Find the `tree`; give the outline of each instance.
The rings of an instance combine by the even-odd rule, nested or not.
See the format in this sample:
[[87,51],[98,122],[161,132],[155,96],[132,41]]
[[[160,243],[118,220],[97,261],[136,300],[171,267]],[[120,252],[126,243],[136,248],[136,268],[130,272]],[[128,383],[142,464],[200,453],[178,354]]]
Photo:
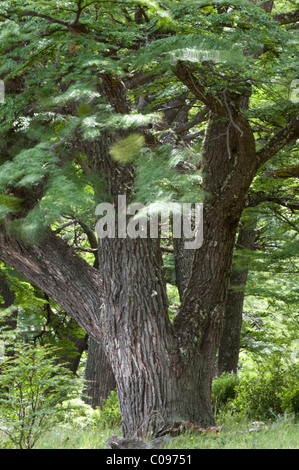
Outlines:
[[94,408],[100,406],[101,408],[104,406],[104,402],[109,396],[111,391],[116,389],[115,379],[111,368],[109,362],[108,362],[102,345],[95,341],[94,339],[90,338],[89,340],[87,361],[85,375],[85,388],[83,392],[83,400]]
[[230,276],[229,287],[225,308],[218,354],[218,374],[220,375],[225,372],[237,374],[238,370],[241,332],[243,315],[243,309],[248,273],[248,266],[250,259],[249,253],[254,249],[254,243],[256,239],[256,232],[253,226],[243,226],[240,228],[236,244],[237,248],[235,252],[236,258],[236,264],[233,268]]
[[[211,408],[211,386],[224,311],[227,299],[236,234],[251,185],[257,174],[274,155],[285,158],[284,149],[294,149],[299,129],[296,103],[291,102],[281,80],[294,77],[296,56],[293,25],[298,20],[298,11],[291,11],[277,2],[282,12],[276,14],[271,1],[264,9],[252,2],[243,1],[199,2],[163,2],[147,5],[143,2],[87,2],[79,0],[66,7],[62,1],[45,7],[43,2],[24,2],[16,8],[12,2],[2,2],[1,16],[8,40],[1,46],[7,61],[0,71],[6,85],[7,101],[2,110],[2,136],[5,140],[0,178],[4,222],[0,232],[0,260],[11,265],[63,307],[94,340],[103,346],[115,378],[125,437],[145,435],[168,423],[184,420],[209,426],[214,420]],[[190,276],[182,294],[180,309],[172,321],[169,317],[163,261],[159,238],[98,238],[98,271],[82,258],[54,229],[64,216],[75,217],[89,222],[99,202],[112,202],[117,211],[118,195],[125,195],[128,202],[145,202],[149,207],[156,202],[203,202],[203,245],[194,251]]]
[[34,346],[29,344],[21,345],[14,342],[14,352],[12,357],[6,357],[1,366],[0,382],[1,428],[8,436],[11,442],[21,449],[32,449],[43,431],[53,426],[52,416],[59,413],[54,407],[62,403],[67,397],[72,399],[78,390],[78,386],[72,374],[61,367],[55,361],[56,348]]

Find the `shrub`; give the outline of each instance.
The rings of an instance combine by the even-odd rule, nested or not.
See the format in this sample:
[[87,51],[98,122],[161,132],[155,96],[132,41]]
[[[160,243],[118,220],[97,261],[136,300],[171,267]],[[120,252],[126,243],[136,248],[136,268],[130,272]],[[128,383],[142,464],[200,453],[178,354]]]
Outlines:
[[94,410],[91,406],[83,401],[82,397],[78,397],[70,400],[66,400],[61,404],[57,405],[58,414],[54,417],[58,425],[68,426],[72,425],[78,428],[93,427],[91,426],[97,425],[96,421],[99,414],[98,410]]
[[298,387],[298,370],[292,363],[291,365],[277,353],[266,359],[261,363],[256,363],[256,370],[254,375],[246,374],[241,378],[234,404],[236,411],[250,418],[257,419],[272,419],[287,412],[295,413],[298,405],[298,398],[299,394]]
[[297,417],[299,417],[299,372],[298,363],[290,365],[286,371],[285,376],[284,384],[280,393],[279,394],[282,403],[281,405],[283,410],[287,413],[293,414]]
[[88,404],[87,404],[80,398],[64,401],[63,404],[58,406],[60,412],[56,421],[59,424],[68,425],[66,426],[72,425],[78,428],[89,428],[96,427],[104,429],[118,427],[121,425],[121,416],[116,392],[114,389],[105,401],[103,408],[98,407],[94,409]]
[[42,432],[54,425],[54,421],[50,418],[58,411],[56,405],[66,399],[78,393],[78,382],[71,373],[57,362],[57,348],[28,345],[13,344],[13,355],[5,358],[1,365],[0,384],[0,398],[1,414],[0,429],[8,436],[10,444],[14,445],[22,449],[30,449],[34,447]]
[[235,398],[236,394],[236,388],[239,383],[239,377],[235,374],[223,373],[222,375],[214,379],[212,385],[212,404],[215,417],[221,409],[223,411],[226,406]]
[[104,405],[102,411],[101,409],[100,417],[102,425],[109,427],[116,427],[121,425],[122,418],[121,417],[117,395],[115,390],[113,390],[112,392],[111,390],[109,397],[104,401]]

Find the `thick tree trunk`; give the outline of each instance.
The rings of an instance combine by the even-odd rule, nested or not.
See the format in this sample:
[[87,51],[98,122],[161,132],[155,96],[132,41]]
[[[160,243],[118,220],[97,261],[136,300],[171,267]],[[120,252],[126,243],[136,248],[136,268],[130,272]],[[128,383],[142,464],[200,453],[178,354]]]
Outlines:
[[73,343],[73,349],[67,352],[60,357],[61,362],[64,363],[67,368],[74,374],[76,374],[78,370],[83,352],[87,350],[88,334],[83,337],[77,337],[68,334],[64,336]]
[[[230,278],[230,288],[226,303],[222,330],[218,356],[218,376],[225,372],[232,373],[237,373],[239,356],[241,332],[245,291],[248,274],[248,263],[244,258],[244,267],[237,269],[233,269]],[[239,232],[236,247],[237,250],[252,250],[255,242],[256,234],[254,228],[242,227]]]
[[104,400],[108,398],[110,392],[116,388],[116,384],[113,372],[107,358],[102,345],[97,342],[93,339],[89,337],[88,346],[88,352],[86,369],[85,374],[85,378],[86,382],[83,394],[84,395],[83,400],[94,408],[99,407],[103,408]]
[[[245,197],[257,167],[257,163],[253,136],[246,118],[240,113],[234,113],[226,119],[217,113],[217,108],[211,115],[207,130],[203,152],[203,182],[207,197],[204,203],[203,232],[203,244],[200,249],[195,250],[194,259],[190,279],[184,295],[180,310],[174,321],[175,331],[179,331],[179,338],[180,350],[184,352],[185,358],[185,363],[193,363],[198,375],[198,406],[206,422],[213,421],[211,406],[211,387],[212,379],[215,373],[216,353],[219,342],[222,320],[227,297],[235,239],[240,218],[244,205]],[[183,77],[180,71],[180,76],[187,81],[188,77]],[[216,101],[215,107],[219,106]]]
[[182,238],[173,238],[174,254],[175,263],[176,285],[178,289],[179,294],[181,301],[183,298],[184,292],[188,284],[190,278],[191,272],[191,268],[193,263],[194,255],[194,249],[185,249],[185,243],[186,241],[183,236]]
[[[114,374],[123,422],[123,432],[126,437],[143,436],[158,430],[159,426],[179,420],[187,420],[204,425],[213,424],[210,395],[211,382],[214,372],[216,347],[226,298],[236,231],[246,192],[254,174],[255,158],[252,136],[247,127],[247,121],[238,115],[234,117],[238,126],[242,128],[242,134],[233,125],[227,140],[228,122],[221,121],[222,116],[212,115],[207,134],[203,156],[205,189],[210,197],[205,201],[204,222],[204,242],[202,248],[195,250],[192,273],[184,295],[181,308],[172,325],[168,316],[167,299],[158,240],[149,239],[107,238],[100,240],[99,255],[100,274],[72,252],[65,244],[50,233],[48,237],[40,247],[23,246],[1,234],[0,256],[4,261],[9,262],[32,282],[38,285],[71,314],[81,327],[97,341],[101,340]],[[109,143],[102,142],[101,155],[109,178],[111,194],[121,194],[125,183],[130,189],[132,185],[130,169],[122,172],[114,163],[107,163]],[[103,298],[103,312],[100,320],[100,306]]]
[[171,362],[172,333],[167,308],[167,301],[161,265],[157,263],[156,251],[150,240],[142,239],[106,239],[101,240],[99,254],[99,263],[105,275],[103,279],[103,293],[105,300],[105,305],[103,315],[104,337],[104,345],[115,376],[120,407],[123,419],[123,432],[126,437],[139,436],[145,436],[150,429],[155,431],[158,425],[162,423],[168,413],[172,414],[169,405],[172,395],[171,384],[169,380],[169,374]]
[[[239,95],[232,96],[225,89],[222,95],[214,96],[182,65],[178,64],[175,74],[197,98],[209,107],[211,114],[202,155],[203,188],[207,195],[204,206],[203,246],[195,251],[191,275],[184,291],[180,310],[171,324],[168,315],[167,300],[158,240],[119,238],[107,238],[100,240],[99,253],[100,273],[86,263],[65,244],[50,232],[40,246],[22,245],[0,229],[0,259],[11,265],[60,304],[94,340],[102,344],[115,377],[125,437],[144,436],[157,430],[159,426],[179,420],[188,420],[205,426],[213,423],[211,404],[211,383],[213,378],[222,320],[227,297],[236,233],[246,194],[258,167],[274,154],[297,133],[293,122],[279,133],[256,155],[254,138],[247,119],[240,111]],[[96,143],[83,143],[81,150],[86,151],[89,168],[93,174],[106,174],[110,198],[117,202],[117,195],[125,194],[129,197],[134,181],[134,168],[130,165],[120,166],[110,158],[109,148],[116,136],[105,130]],[[125,90],[116,77],[106,74],[102,81],[103,94],[118,113],[127,113],[131,110],[124,100]]]
[[138,239],[103,239],[99,250],[100,264],[107,274],[103,280],[103,289],[106,301],[103,316],[104,333],[106,350],[116,379],[117,390],[123,421],[123,432],[126,437],[143,437],[156,432],[159,428],[167,423],[183,420],[209,425],[213,422],[212,415],[207,419],[208,408],[198,400],[198,394],[201,384],[198,368],[194,361],[186,362],[183,353],[178,347],[178,342],[168,315],[167,300],[161,260],[157,253],[158,240]]
[[[3,300],[0,304],[0,309],[2,308],[7,309],[12,306],[11,310],[11,312],[5,315],[4,318],[0,318],[0,330],[15,330],[17,326],[18,316],[18,309],[11,305],[13,305],[15,298],[15,294],[10,288],[9,283],[4,275],[0,271],[0,294]],[[9,356],[13,356],[14,353],[11,347],[6,349],[4,344],[3,354]]]

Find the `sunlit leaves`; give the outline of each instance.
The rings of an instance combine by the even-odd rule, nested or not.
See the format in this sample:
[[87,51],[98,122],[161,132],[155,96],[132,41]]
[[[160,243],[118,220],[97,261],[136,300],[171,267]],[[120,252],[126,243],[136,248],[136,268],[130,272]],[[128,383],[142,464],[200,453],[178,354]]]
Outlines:
[[133,133],[128,136],[115,143],[110,149],[110,154],[113,159],[122,163],[128,163],[134,161],[138,155],[141,149],[145,143],[145,139],[141,134]]

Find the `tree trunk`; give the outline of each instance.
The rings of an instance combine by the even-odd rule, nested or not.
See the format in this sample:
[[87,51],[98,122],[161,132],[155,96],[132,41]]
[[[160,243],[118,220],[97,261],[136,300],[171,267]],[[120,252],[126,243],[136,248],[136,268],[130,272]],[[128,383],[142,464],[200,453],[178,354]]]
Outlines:
[[63,337],[65,337],[73,343],[73,349],[67,352],[60,357],[60,361],[65,364],[65,367],[69,369],[73,374],[77,373],[83,352],[87,349],[88,335],[81,337],[74,336],[67,334]]
[[178,289],[179,294],[181,301],[183,298],[184,292],[188,284],[191,273],[191,268],[193,263],[194,255],[194,249],[185,249],[185,238],[183,237],[181,238],[173,238],[174,253],[175,267],[176,281],[176,285]]
[[105,348],[115,376],[120,407],[123,420],[123,432],[126,437],[136,435],[144,437],[151,427],[156,430],[156,422],[162,423],[169,411],[168,401],[171,397],[170,384],[168,380],[170,367],[171,339],[171,327],[168,315],[166,294],[161,265],[156,262],[156,252],[150,240],[142,239],[105,239],[101,240],[99,254],[99,263],[105,275],[103,279],[103,293],[105,300],[105,305],[103,314],[104,338]]
[[[178,315],[174,319],[175,331],[179,331],[179,345],[185,356],[185,363],[193,363],[193,367],[197,369],[198,383],[197,406],[206,422],[213,421],[211,406],[211,383],[215,373],[216,353],[219,342],[222,320],[227,297],[236,232],[245,201],[245,197],[257,168],[254,139],[247,120],[239,111],[226,118],[222,116],[223,109],[218,109],[218,101],[212,104],[215,109],[211,113],[202,154],[203,178],[203,188],[207,195],[204,204],[203,229],[203,246],[195,251],[191,274]],[[185,84],[189,84],[189,75],[185,75],[184,70],[179,70],[178,74]]]
[[[15,330],[17,326],[18,316],[18,308],[14,307],[13,305],[15,298],[15,294],[10,288],[9,283],[4,275],[0,272],[0,295],[4,301],[0,305],[0,309],[7,309],[11,306],[11,312],[6,314],[3,318],[0,319],[0,330]],[[4,343],[4,348],[1,352],[5,355],[9,356],[13,356],[14,352],[11,347],[6,349]]]
[[[233,269],[230,278],[230,288],[227,299],[225,309],[223,325],[218,355],[218,376],[225,372],[237,374],[238,369],[238,365],[243,311],[243,307],[245,294],[245,290],[248,274],[248,262],[245,254],[243,257],[245,266],[241,269]],[[236,247],[237,250],[252,250],[256,236],[254,228],[242,227],[239,232]]]
[[[11,264],[32,282],[39,286],[71,314],[81,327],[97,341],[101,340],[115,377],[123,425],[123,434],[127,437],[137,436],[142,437],[155,432],[164,424],[180,420],[186,420],[206,426],[214,423],[211,407],[211,382],[214,372],[217,342],[226,298],[236,232],[245,196],[255,171],[254,149],[246,120],[237,115],[233,117],[243,133],[233,126],[229,134],[229,148],[227,142],[228,122],[219,119],[219,115],[212,115],[207,133],[203,156],[205,190],[210,196],[205,202],[204,219],[204,245],[195,251],[191,277],[183,298],[181,309],[172,324],[168,316],[168,305],[158,239],[105,238],[100,240],[99,253],[100,273],[88,265],[50,231],[47,239],[38,247],[21,244],[1,233],[0,258]],[[132,185],[130,170],[121,172],[114,163],[106,164],[112,195],[121,194],[125,182],[130,189]],[[109,142],[102,142],[101,158],[108,157]],[[103,310],[100,318],[100,307],[103,300]]]
[[88,352],[85,376],[86,383],[83,392],[83,400],[94,408],[99,407],[103,408],[104,400],[108,398],[110,392],[116,388],[116,384],[113,372],[105,354],[102,345],[97,342],[93,339],[89,337],[88,346]]
[[[186,420],[203,425],[213,424],[213,414],[211,408],[211,387],[223,315],[227,297],[236,234],[246,194],[258,167],[298,134],[297,120],[278,133],[256,155],[254,138],[247,119],[240,111],[239,96],[230,94],[226,90],[214,96],[180,63],[174,73],[199,100],[209,107],[211,113],[202,154],[203,188],[207,196],[204,202],[204,241],[200,249],[195,250],[191,275],[184,291],[180,309],[172,324],[168,316],[167,299],[158,240],[149,239],[107,238],[100,240],[99,253],[100,273],[90,266],[62,241],[49,232],[40,246],[19,243],[0,228],[0,259],[11,265],[60,304],[93,339],[102,344],[115,377],[125,437],[143,436],[158,430],[159,426],[179,420]],[[93,150],[87,157],[92,173],[106,175],[111,199],[123,194],[130,195],[134,181],[134,168],[130,165],[118,165],[110,158],[109,148],[115,137],[105,130],[96,144],[90,142],[88,151],[93,146]],[[127,113],[131,110],[124,102],[125,91],[116,77],[107,74],[102,77],[104,94],[117,113]]]

